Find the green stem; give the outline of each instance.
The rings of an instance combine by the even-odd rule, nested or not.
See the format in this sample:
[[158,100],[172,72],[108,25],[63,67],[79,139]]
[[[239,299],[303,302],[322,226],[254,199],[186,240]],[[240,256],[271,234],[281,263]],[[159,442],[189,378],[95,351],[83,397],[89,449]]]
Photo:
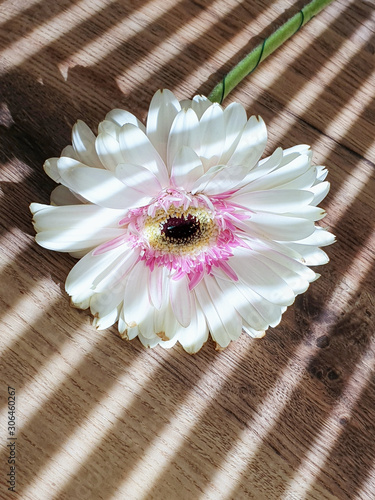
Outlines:
[[213,102],[217,102],[222,103],[225,98],[242,80],[256,69],[260,63],[264,60],[285,42],[312,18],[334,0],[313,0],[275,31],[270,37],[266,39],[236,65],[212,91],[208,97]]

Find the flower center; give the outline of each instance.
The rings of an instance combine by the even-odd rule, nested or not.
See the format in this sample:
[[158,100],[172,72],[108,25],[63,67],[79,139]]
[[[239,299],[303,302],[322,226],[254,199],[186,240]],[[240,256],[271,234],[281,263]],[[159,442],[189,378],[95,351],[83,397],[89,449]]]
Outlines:
[[147,216],[144,222],[142,232],[150,247],[158,251],[162,254],[187,255],[196,255],[211,246],[216,242],[219,231],[218,227],[211,212],[207,209],[203,207],[190,207],[186,209],[172,205],[168,210],[158,209],[153,217]]
[[192,239],[198,237],[201,231],[200,224],[199,220],[194,216],[189,213],[186,217],[183,215],[180,217],[169,217],[167,221],[162,225],[161,234],[164,234],[166,238],[172,241],[177,244],[183,244]]

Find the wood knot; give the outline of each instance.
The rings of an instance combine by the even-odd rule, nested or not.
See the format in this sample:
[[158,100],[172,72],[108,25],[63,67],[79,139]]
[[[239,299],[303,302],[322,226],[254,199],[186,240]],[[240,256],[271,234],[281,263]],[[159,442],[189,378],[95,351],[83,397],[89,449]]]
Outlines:
[[318,337],[316,341],[316,345],[317,347],[322,349],[327,348],[330,344],[330,340],[328,336],[327,335],[323,335],[323,336]]
[[332,381],[336,380],[340,378],[340,372],[335,370],[336,369],[330,368],[332,369],[329,369],[327,374],[327,378]]

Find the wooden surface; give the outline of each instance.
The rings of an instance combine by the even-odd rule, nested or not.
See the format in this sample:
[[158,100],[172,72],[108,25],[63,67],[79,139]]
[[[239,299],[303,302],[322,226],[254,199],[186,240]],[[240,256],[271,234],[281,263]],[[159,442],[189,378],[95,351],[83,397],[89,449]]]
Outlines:
[[[210,340],[196,356],[188,356],[181,348],[144,350],[137,340],[128,343],[117,336],[115,328],[98,332],[92,327],[89,313],[71,309],[62,285],[75,259],[36,246],[28,206],[31,201],[47,203],[54,184],[43,174],[42,163],[69,143],[72,124],[81,117],[94,128],[112,107],[125,107],[144,120],[150,98],[159,87],[170,88],[180,99],[208,92],[233,64],[304,4],[290,0],[149,0],[1,0],[0,9],[1,256],[1,461],[1,499],[18,498],[30,500],[139,499],[372,500],[375,496],[375,312],[374,265],[375,185],[374,178],[375,134],[374,77],[375,25],[374,0],[337,0],[257,69],[225,102],[240,101],[250,114],[261,114],[269,127],[268,151],[301,143],[313,145],[315,163],[328,165],[332,190],[323,205],[329,213],[322,223],[337,235],[338,242],[327,250],[332,261],[320,270],[322,277],[287,311],[280,326],[270,330],[263,340],[253,340],[244,335],[223,352],[216,352]],[[8,492],[7,386],[16,388],[16,493]]]

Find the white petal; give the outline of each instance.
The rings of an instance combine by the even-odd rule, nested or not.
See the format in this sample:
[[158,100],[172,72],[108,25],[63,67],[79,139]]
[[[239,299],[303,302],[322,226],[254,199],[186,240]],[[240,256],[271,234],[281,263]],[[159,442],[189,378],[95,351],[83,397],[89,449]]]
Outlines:
[[300,155],[298,154],[310,154],[311,152],[310,146],[305,144],[301,144],[290,147],[284,150],[284,157],[290,157],[294,156],[295,157]]
[[[245,286],[241,283],[236,283],[224,280],[216,279],[226,299],[250,325],[257,329],[264,329],[268,327],[268,324],[254,306],[240,290],[240,288]],[[261,297],[258,294],[258,296],[262,300],[266,300]],[[271,302],[266,301],[268,305]]]
[[289,305],[293,303],[295,298],[294,294],[290,287],[273,271],[267,266],[256,258],[251,250],[238,247],[234,251],[234,255],[229,261],[231,266],[243,282],[257,293],[272,303],[282,305]]
[[71,296],[71,303],[72,307],[78,308],[83,310],[88,308],[90,304],[91,297],[93,296],[94,292],[93,290],[87,289],[85,290],[84,290],[80,293]]
[[228,165],[244,165],[251,169],[258,161],[264,150],[267,140],[267,132],[265,124],[261,117],[252,116],[248,121],[243,130],[241,137],[235,150],[228,162]]
[[230,343],[230,339],[229,335],[221,321],[206,287],[204,278],[195,289],[197,300],[204,314],[206,319],[212,336],[219,345],[226,347]]
[[[208,181],[203,188],[204,194],[209,195],[214,195],[223,193],[231,191],[237,187],[241,182],[246,175],[248,168],[242,165],[237,165],[235,166],[226,166],[216,169],[213,174],[208,179]],[[193,187],[193,193],[200,190]],[[211,168],[207,173],[208,175],[211,171]]]
[[126,338],[127,334],[127,325],[123,317],[122,310],[123,312],[123,307],[121,307],[121,308],[118,321],[118,330],[122,338]]
[[59,206],[70,205],[74,205],[81,204],[84,200],[75,194],[65,186],[59,184],[51,193],[50,199],[51,205]]
[[208,108],[209,108],[214,105],[213,104],[208,98],[202,95],[197,95],[192,98],[191,105],[190,104],[191,109],[195,112],[199,120],[202,116]]
[[297,242],[300,244],[307,245],[320,246],[318,247],[330,245],[335,242],[335,236],[331,233],[324,229],[325,228],[316,227],[314,233],[304,239],[301,239]]
[[98,128],[98,136],[102,134],[113,136],[111,137],[118,142],[120,127],[112,121],[108,120],[103,120],[105,121],[100,122]]
[[223,152],[221,157],[218,163],[226,164],[233,153],[241,137],[244,128],[247,122],[247,117],[246,112],[242,105],[238,103],[232,103],[224,109],[224,114],[225,142]]
[[99,319],[104,317],[108,315],[116,309],[122,303],[124,294],[124,287],[118,287],[114,290],[107,290],[101,293],[95,293],[92,297],[90,301],[90,307],[91,313]]
[[312,221],[316,221],[320,220],[325,217],[326,213],[325,210],[322,209],[318,207],[308,205],[297,210],[293,210],[293,213],[286,213],[285,215],[301,218],[307,219]]
[[130,124],[126,124],[121,129],[119,135],[119,143],[124,159],[124,163],[139,165],[141,165],[152,172],[159,180],[163,187],[167,185],[169,180],[166,167],[162,159],[155,148],[152,144],[147,136],[140,129],[135,126]]
[[[178,329],[178,324],[173,310],[170,304],[168,304],[168,305],[164,311],[163,328],[164,334],[165,332],[165,338],[169,340],[175,339],[174,338],[177,333]],[[157,310],[155,314],[160,314]]]
[[149,289],[150,301],[156,309],[160,310],[162,306],[164,297],[169,297],[168,285],[169,287],[169,281],[167,278],[167,269],[162,266],[155,266],[155,268],[150,272],[149,277],[149,284],[148,282]]
[[311,191],[311,188],[316,180],[317,170],[315,166],[310,166],[310,168],[302,174],[288,182],[285,183],[278,186],[278,189],[307,189]]
[[240,317],[233,307],[229,305],[227,299],[218,286],[215,278],[208,276],[199,283],[195,289],[196,296],[199,304],[206,318],[213,339],[222,347],[226,347],[230,341],[238,338],[241,333],[242,324]]
[[280,214],[290,212],[309,204],[313,198],[313,194],[308,191],[296,190],[268,190],[266,191],[258,191],[245,193],[238,195],[234,194],[231,198],[236,204],[239,204],[252,210],[278,213]]
[[247,185],[247,190],[255,191],[273,189],[293,180],[306,172],[310,167],[311,160],[309,155],[299,155],[287,164],[279,167],[271,172],[255,180]]
[[74,252],[84,250],[90,250],[107,241],[121,236],[124,232],[124,230],[119,228],[101,228],[100,231],[90,229],[85,232],[81,229],[60,228],[55,230],[49,230],[40,232],[36,235],[35,239],[38,244],[43,247],[51,250],[63,252]]
[[[139,327],[137,325],[135,326],[129,327],[129,325],[128,324],[127,332],[127,336],[129,340],[132,340],[138,336],[141,335],[139,331]],[[155,342],[157,343],[153,345],[155,345],[159,342]]]
[[[276,261],[268,258],[261,254],[257,254],[257,259],[262,262],[270,269],[275,272],[278,276],[282,278],[293,291],[295,295],[301,294],[306,291],[309,285],[309,281],[308,281],[298,273],[297,273],[289,267],[287,267]],[[314,277],[315,279],[315,273],[313,273]]]
[[317,184],[324,181],[328,174],[328,171],[325,166],[316,166],[317,174],[316,184]]
[[190,147],[183,146],[177,153],[172,164],[171,175],[171,181],[175,187],[184,188],[187,192],[191,191],[193,185],[196,180],[203,175],[204,171],[202,162],[196,153]]
[[271,156],[261,160],[255,168],[249,171],[241,183],[242,188],[238,191],[238,195],[244,192],[248,192],[257,189],[253,189],[252,184],[255,180],[266,176],[278,168],[283,158],[283,151],[281,148],[277,148]]
[[180,330],[179,337],[179,341],[183,347],[188,353],[193,354],[199,351],[208,338],[208,328],[205,317],[194,297],[192,318],[190,325],[186,328]]
[[157,346],[157,345],[161,343],[161,339],[157,336],[155,334],[155,336],[151,338],[147,338],[143,336],[141,332],[138,332],[138,337],[144,347],[149,348],[153,348]]
[[310,189],[314,194],[314,198],[312,202],[310,203],[315,206],[316,206],[325,198],[329,191],[330,187],[330,183],[326,181],[323,182],[312,187]]
[[131,113],[127,111],[120,109],[113,109],[106,115],[105,119],[115,124],[119,128],[126,124],[132,124],[138,127],[144,132],[145,128],[143,124]]
[[217,165],[212,167],[193,183],[191,190],[192,194],[200,193],[204,192],[206,187],[210,181],[214,178],[217,173],[221,171],[224,167],[221,165]]
[[181,109],[180,104],[174,94],[168,90],[159,90],[153,97],[150,104],[147,120],[147,135],[153,145],[165,163],[167,160],[167,144],[171,126],[177,114]]
[[100,169],[88,167],[74,160],[66,158],[60,158],[58,162],[58,166],[60,174],[65,184],[90,202],[109,208],[128,208],[146,205],[151,200],[151,196],[145,196],[125,185],[113,175],[113,173],[104,169]]
[[309,236],[314,232],[314,222],[307,220],[283,215],[260,212],[252,214],[250,220],[242,223],[241,227],[246,227],[249,235],[255,235],[261,238],[270,238],[279,241],[296,241]]
[[293,271],[301,276],[306,280],[310,282],[315,279],[315,273],[305,265],[299,260],[299,254],[296,261],[296,257],[291,257],[284,253],[281,253],[281,246],[287,248],[289,247],[285,245],[275,244],[267,241],[265,242],[257,242],[253,241],[251,245],[253,250],[255,251],[258,259],[260,255],[272,260]]
[[154,317],[155,309],[151,306],[150,306],[146,309],[144,318],[142,320],[139,324],[139,330],[140,332],[145,338],[150,339],[154,338],[156,333],[154,327]]
[[93,247],[89,247],[89,248],[83,250],[67,252],[69,253],[69,255],[78,260],[85,256],[89,251],[93,250]]
[[98,168],[102,168],[102,165],[96,153],[95,146],[95,136],[89,127],[82,121],[79,119],[73,127],[72,132],[72,144],[75,152],[77,156],[78,160],[87,165],[92,166]]
[[303,262],[299,253],[291,248],[290,242],[286,243],[282,242],[277,242],[270,240],[266,240],[250,238],[244,235],[244,240],[248,242],[248,246],[255,250],[265,252],[267,255],[272,252],[283,255],[291,259],[299,262]]
[[49,159],[45,161],[43,166],[44,170],[49,177],[56,182],[59,183],[61,182],[61,177],[58,171],[57,164],[59,158],[49,158]]
[[118,308],[114,308],[113,310],[109,312],[106,316],[96,317],[94,318],[93,325],[96,329],[101,330],[106,329],[110,327],[118,320],[119,316],[119,310]]
[[172,340],[176,341],[175,337],[180,327],[177,321],[174,313],[169,302],[169,297],[166,297],[166,301],[165,301],[161,310],[154,310],[154,330],[156,334],[160,338],[165,342]]
[[121,152],[120,146],[118,141],[111,135],[107,133],[102,133],[98,135],[95,145],[97,153],[99,157],[101,162],[107,170],[114,172],[118,164],[124,163],[124,158]]
[[163,297],[164,301],[163,302],[162,308],[159,310],[155,309],[154,312],[154,329],[156,336],[157,334],[159,338],[161,338],[165,336],[165,328],[164,323],[166,312],[166,310],[169,306],[169,292],[168,295]]
[[243,331],[247,334],[253,338],[260,338],[264,337],[265,333],[265,331],[258,331],[250,327],[248,324],[244,323],[243,326]]
[[149,301],[148,286],[148,279],[149,269],[144,262],[140,261],[133,268],[129,274],[126,284],[124,299],[124,315],[125,319],[128,324],[140,324],[146,316],[148,311],[151,306]]
[[168,170],[170,171],[175,158],[183,146],[191,147],[199,156],[200,147],[199,128],[199,123],[196,113],[191,109],[182,109],[177,115],[172,124],[168,140],[167,151],[167,162]]
[[162,189],[159,181],[155,175],[149,170],[143,166],[130,164],[120,164],[116,169],[116,176],[127,186],[147,196],[156,196]]
[[293,243],[292,245],[291,243],[287,245],[302,256],[300,257],[303,258],[307,266],[314,266],[323,265],[329,262],[329,257],[324,251],[319,248],[315,246],[309,246],[301,245]]
[[258,332],[263,332],[270,326],[275,327],[280,323],[284,307],[277,304],[272,303],[264,298],[248,287],[243,283],[239,282],[235,284],[241,292],[253,306],[258,313],[263,319],[266,326],[258,328],[253,324],[247,321],[246,318],[244,323],[249,325],[252,328]]
[[192,299],[188,284],[188,280],[186,276],[184,276],[177,280],[170,280],[169,289],[171,306],[177,320],[181,326],[185,327],[189,326],[191,321],[192,309]]
[[183,109],[188,109],[192,107],[192,100],[190,99],[186,99],[179,101],[182,110]]
[[207,168],[218,164],[219,158],[221,157],[225,142],[225,128],[223,112],[221,106],[215,103],[207,109],[203,114],[199,124],[199,132],[201,140],[200,157],[206,159],[205,168]]
[[66,156],[67,157],[78,160],[79,161],[78,155],[76,153],[72,145],[66,145],[68,146],[64,147],[60,155],[60,157]]
[[38,203],[31,203],[29,207],[31,212],[34,216],[39,212],[44,211],[49,205],[42,204]]
[[105,271],[98,275],[92,282],[92,288],[99,293],[108,290],[115,293],[121,293],[123,298],[127,276],[128,274],[139,259],[139,249],[127,249],[108,266]]
[[129,249],[125,246],[123,247],[119,247],[115,249],[99,255],[95,255],[91,252],[85,256],[73,267],[68,276],[66,281],[65,288],[69,295],[74,296],[87,290],[91,289],[93,283],[96,278],[107,270],[113,263],[117,259],[121,258]]
[[119,229],[118,223],[125,213],[121,210],[109,209],[94,205],[79,205],[55,206],[36,204],[32,204],[30,208],[34,216],[34,223],[36,231],[40,231],[66,229],[73,229],[85,232],[87,234],[93,234],[97,233],[106,227],[110,227]]
[[[161,348],[168,349],[172,348],[177,342],[178,340],[178,333],[176,333],[171,340],[165,341],[161,340],[159,344]],[[182,328],[181,326],[180,328]]]

